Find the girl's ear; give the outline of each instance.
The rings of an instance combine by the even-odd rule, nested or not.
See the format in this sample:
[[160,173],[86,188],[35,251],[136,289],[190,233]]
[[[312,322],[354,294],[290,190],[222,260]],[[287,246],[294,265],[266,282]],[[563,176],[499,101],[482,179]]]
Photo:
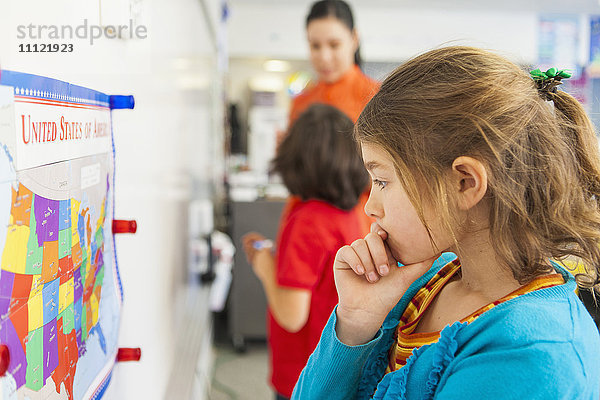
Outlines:
[[465,211],[470,209],[478,204],[487,192],[487,171],[482,163],[478,160],[474,158],[466,156],[462,156],[455,159],[452,165],[452,172],[453,186],[458,199],[458,205],[460,209]]

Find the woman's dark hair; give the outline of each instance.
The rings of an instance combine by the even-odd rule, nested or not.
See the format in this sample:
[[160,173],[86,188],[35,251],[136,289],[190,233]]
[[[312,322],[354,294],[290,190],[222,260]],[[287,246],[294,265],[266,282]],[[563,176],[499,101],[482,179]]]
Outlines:
[[313,199],[320,199],[344,210],[349,210],[356,205],[368,182],[368,177],[356,144],[353,139],[353,123],[350,118],[334,107],[323,104],[314,104],[301,114],[291,127],[288,134],[279,147],[277,155],[272,164],[272,171],[280,174],[285,185],[291,194],[299,196],[304,200]]
[[[306,19],[306,24],[307,28],[311,21],[330,17],[334,17],[347,26],[350,31],[353,31],[354,25],[353,13],[349,5],[344,0],[321,0],[321,1],[314,2]],[[354,56],[354,61],[357,66],[362,67],[362,60],[360,54],[360,46],[359,44]]]

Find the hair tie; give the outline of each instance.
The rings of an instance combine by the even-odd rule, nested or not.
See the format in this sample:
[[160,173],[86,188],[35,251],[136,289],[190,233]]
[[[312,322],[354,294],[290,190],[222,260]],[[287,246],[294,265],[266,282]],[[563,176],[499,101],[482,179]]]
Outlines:
[[551,68],[544,72],[539,69],[537,69],[530,71],[530,75],[536,84],[539,93],[544,99],[549,101],[553,100],[552,94],[556,93],[558,85],[562,84],[561,80],[570,78],[573,75],[567,70],[558,70],[555,68]]

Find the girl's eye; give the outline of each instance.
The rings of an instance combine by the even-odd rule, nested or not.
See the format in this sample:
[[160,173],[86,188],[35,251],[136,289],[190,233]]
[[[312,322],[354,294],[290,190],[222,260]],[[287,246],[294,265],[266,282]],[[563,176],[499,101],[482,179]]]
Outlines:
[[387,186],[387,182],[386,181],[382,181],[374,178],[373,183],[378,186],[382,189],[383,189]]

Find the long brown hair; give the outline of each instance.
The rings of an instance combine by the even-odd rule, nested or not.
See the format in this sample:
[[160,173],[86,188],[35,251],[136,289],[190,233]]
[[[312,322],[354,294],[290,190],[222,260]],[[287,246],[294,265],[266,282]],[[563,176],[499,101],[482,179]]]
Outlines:
[[397,173],[424,224],[423,203],[428,201],[439,211],[445,226],[455,237],[460,224],[453,212],[455,201],[450,195],[445,177],[457,157],[465,155],[478,159],[485,165],[488,175],[489,223],[492,244],[500,259],[509,267],[518,281],[524,283],[549,270],[547,258],[562,259],[573,256],[583,259],[587,266],[593,266],[588,287],[595,283],[600,262],[600,160],[597,141],[592,124],[579,103],[569,94],[559,91],[552,95],[554,107],[540,96],[529,74],[502,57],[480,49],[468,47],[446,47],[425,53],[400,66],[383,83],[380,90],[367,105],[356,123],[355,136],[359,142],[378,145],[388,153],[394,161]]

